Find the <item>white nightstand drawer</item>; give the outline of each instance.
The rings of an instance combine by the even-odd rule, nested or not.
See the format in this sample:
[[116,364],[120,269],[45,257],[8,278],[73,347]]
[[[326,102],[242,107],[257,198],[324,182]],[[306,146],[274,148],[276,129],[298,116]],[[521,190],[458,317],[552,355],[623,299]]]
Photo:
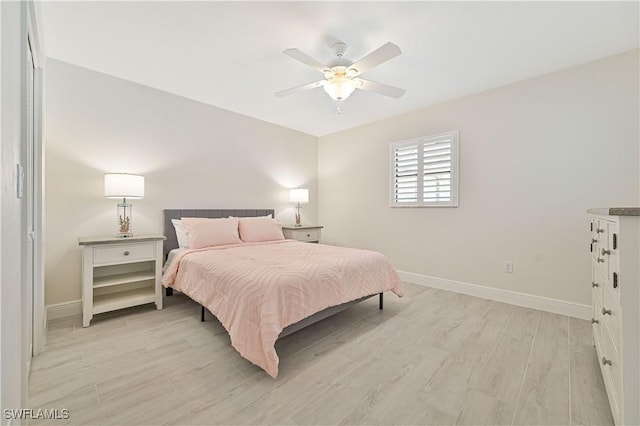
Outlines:
[[138,243],[136,244],[116,245],[110,246],[96,247],[93,249],[94,259],[93,258],[94,264],[119,263],[133,261],[152,259],[156,256],[154,243]]
[[296,236],[293,238],[299,241],[319,241],[320,236],[319,235],[320,231],[316,229],[312,229],[314,230],[301,230],[295,231],[292,233]]
[[321,234],[322,226],[304,226],[302,227],[283,227],[283,233],[286,239],[292,239],[303,242],[309,242],[318,243],[321,239]]

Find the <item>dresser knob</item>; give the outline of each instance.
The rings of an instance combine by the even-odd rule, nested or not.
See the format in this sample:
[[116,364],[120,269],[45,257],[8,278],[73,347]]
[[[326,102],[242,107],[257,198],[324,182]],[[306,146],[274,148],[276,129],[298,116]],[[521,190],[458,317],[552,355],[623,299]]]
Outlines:
[[599,286],[599,284],[595,282],[592,282],[592,288],[600,287]]
[[608,310],[604,308],[602,308],[602,314],[605,315],[611,315],[612,311],[611,313],[611,310]]
[[127,256],[131,253],[128,251],[126,251],[123,253],[125,257],[126,256]]
[[604,231],[604,229],[598,228],[596,229],[596,233],[603,233]]
[[611,360],[607,360],[603,355],[602,360],[602,364],[605,365],[612,365],[612,361]]
[[310,234],[307,234],[307,237],[310,237]]
[[597,260],[598,263],[604,263],[605,261],[605,259],[603,258],[598,257]]
[[591,243],[594,244],[598,242],[598,240],[594,238],[592,238]]
[[604,247],[601,251],[601,253],[603,256],[606,255],[610,255],[611,253],[611,251],[609,250],[605,250]]
[[599,322],[599,320],[592,318],[591,321],[592,324],[598,324]]

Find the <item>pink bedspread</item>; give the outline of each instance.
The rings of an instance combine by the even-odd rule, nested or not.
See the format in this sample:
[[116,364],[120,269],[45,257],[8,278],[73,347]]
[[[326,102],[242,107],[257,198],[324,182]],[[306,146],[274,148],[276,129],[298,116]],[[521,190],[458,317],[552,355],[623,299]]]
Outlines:
[[277,377],[279,359],[275,350],[275,343],[280,333],[284,328],[326,308],[385,291],[392,291],[399,296],[403,296],[403,284],[394,268],[384,255],[372,251],[285,240],[265,243],[246,243],[186,251],[175,259],[164,274],[162,281],[164,285],[182,292],[209,309],[220,321],[229,333],[233,347],[246,359],[259,366],[273,377]]

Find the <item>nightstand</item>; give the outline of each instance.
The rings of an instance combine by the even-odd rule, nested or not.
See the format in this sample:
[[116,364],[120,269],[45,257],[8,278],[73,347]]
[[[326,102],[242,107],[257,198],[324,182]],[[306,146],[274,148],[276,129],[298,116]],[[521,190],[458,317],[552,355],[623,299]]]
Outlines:
[[166,237],[159,235],[143,235],[125,238],[105,237],[79,238],[79,245],[83,246],[82,296],[83,304],[83,327],[88,327],[94,315],[119,309],[150,303],[155,303],[157,309],[162,309],[161,273],[162,267],[162,244]]
[[307,225],[303,226],[296,227],[290,226],[283,226],[283,233],[286,239],[294,239],[299,241],[315,243],[319,243],[321,236],[321,230],[324,226],[316,226]]

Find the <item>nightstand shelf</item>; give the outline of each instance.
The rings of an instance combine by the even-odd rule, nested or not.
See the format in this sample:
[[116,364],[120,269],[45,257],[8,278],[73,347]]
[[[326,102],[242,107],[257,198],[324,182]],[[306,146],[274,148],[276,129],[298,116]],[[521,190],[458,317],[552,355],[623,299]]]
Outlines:
[[312,225],[306,225],[297,227],[283,226],[283,233],[286,239],[293,239],[298,241],[314,243],[319,243],[321,239],[321,230],[324,226]]
[[96,296],[94,296],[93,302],[93,314],[97,314],[125,308],[155,302],[155,291],[153,287],[145,287],[141,288]]
[[154,302],[157,309],[162,309],[162,294],[160,281],[162,264],[162,244],[165,237],[158,235],[150,235],[125,238],[111,237],[89,238],[80,238],[79,243],[83,248],[83,285],[82,289],[83,305],[83,327],[89,326],[94,315],[106,312]]
[[145,272],[139,272],[119,274],[109,276],[101,277],[95,277],[93,287],[94,289],[104,287],[136,282],[151,280],[155,279],[155,271],[149,271]]

